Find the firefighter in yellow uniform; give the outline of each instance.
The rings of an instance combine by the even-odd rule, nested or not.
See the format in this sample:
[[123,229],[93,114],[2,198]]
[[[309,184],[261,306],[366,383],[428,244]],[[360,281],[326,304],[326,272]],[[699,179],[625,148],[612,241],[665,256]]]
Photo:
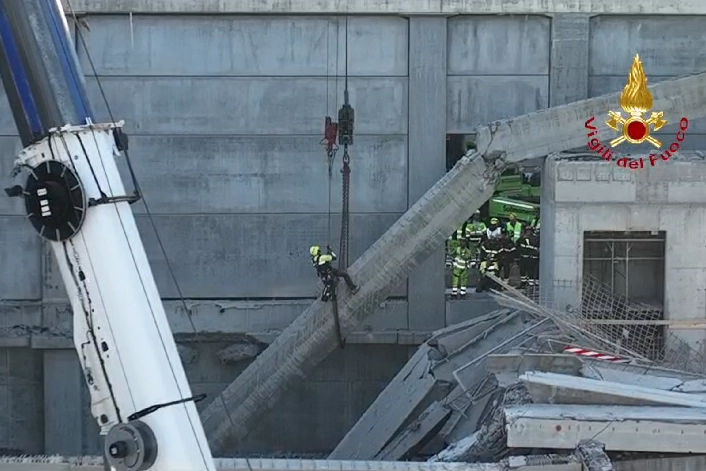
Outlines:
[[465,236],[468,241],[468,246],[472,253],[472,259],[471,266],[475,266],[479,260],[481,243],[488,227],[480,219],[480,211],[476,211],[472,217],[466,228]]
[[466,239],[467,230],[468,222],[464,222],[447,240],[446,263],[447,268],[451,268],[456,249],[461,246],[461,241]]
[[469,267],[473,259],[473,252],[468,246],[468,239],[462,239],[459,247],[456,248],[453,261],[453,273],[452,296],[454,298],[459,295],[464,298],[467,292],[468,276]]

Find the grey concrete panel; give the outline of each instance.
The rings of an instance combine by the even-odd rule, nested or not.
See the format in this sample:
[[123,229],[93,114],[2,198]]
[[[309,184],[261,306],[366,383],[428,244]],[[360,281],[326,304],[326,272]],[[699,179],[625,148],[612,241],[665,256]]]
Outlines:
[[[408,347],[395,345],[347,345],[345,349],[337,349],[315,370],[303,381],[293,386],[273,410],[264,417],[260,426],[234,450],[227,450],[232,453],[314,453],[328,452],[354,423],[385,385],[405,363],[408,357]],[[221,365],[215,354],[220,349],[229,345],[221,343],[188,344],[197,347],[200,354],[195,362],[185,367],[194,394],[207,393],[210,398],[197,405],[201,408],[223,391],[226,385],[246,367],[248,362],[231,365]],[[281,433],[285,429],[296,429],[299,433]],[[332,415],[337,416],[336,420],[329,420]],[[317,432],[307,432],[316,428]]]
[[[265,136],[244,137],[137,136],[130,141],[131,149],[130,156],[139,182],[152,213],[161,214],[221,213],[325,213],[329,212],[327,163],[324,149],[319,137]],[[407,139],[403,136],[360,136],[350,150],[352,171],[351,176],[351,210],[357,212],[404,212],[407,207]],[[341,212],[341,153],[339,153],[332,175],[331,192],[331,212]],[[119,159],[126,185],[130,185],[124,159]],[[144,213],[143,204],[136,204],[133,210]]]
[[479,294],[473,293],[468,299],[462,300],[450,300],[446,302],[446,318],[447,326],[449,326],[480,317],[501,308],[487,293]]
[[11,300],[33,300],[40,299],[42,294],[41,289],[42,274],[41,269],[41,239],[25,217],[11,216],[0,216],[0,299]]
[[[88,16],[89,31],[83,30],[89,53],[99,75],[170,76],[326,76],[345,75],[345,17],[329,17],[195,16],[138,16],[127,16]],[[406,19],[393,17],[350,17],[348,23],[348,76],[407,76],[408,27]],[[79,56],[84,72],[91,70],[84,47],[79,47]],[[179,49],[178,54],[165,53],[173,50],[176,44]]]
[[27,454],[34,454],[43,453],[43,425],[42,356],[41,352],[27,348],[6,348],[0,350],[0,425],[0,447],[15,449]]
[[[187,302],[191,310],[191,320],[197,331],[207,333],[269,333],[283,330],[311,304],[312,300],[302,300],[254,301],[233,301],[223,300]],[[407,302],[402,300],[391,300],[382,304],[374,314],[357,328],[362,332],[374,332],[407,329]],[[174,335],[194,333],[192,325],[180,301],[165,301],[164,305],[169,318]]]
[[551,24],[551,58],[550,81],[550,106],[557,106],[581,100],[588,98],[589,42],[590,32],[589,19],[588,15],[580,14],[559,14],[552,17]]
[[447,128],[449,133],[465,133],[474,132],[476,126],[500,119],[521,115],[548,107],[549,81],[547,76],[524,76],[520,77],[508,76],[492,76],[479,77],[455,76],[448,78],[447,101]]
[[448,20],[448,75],[545,75],[549,73],[550,35],[551,24],[549,18],[536,16],[500,17],[486,16],[457,16]]
[[[447,19],[442,17],[415,17],[410,19],[409,134],[409,206],[413,204],[446,173],[446,68]],[[419,266],[409,278],[408,288],[409,298],[409,330],[433,330],[444,327],[445,287],[444,252],[440,250]]]
[[645,0],[639,3],[621,2],[613,2],[609,0],[595,0],[587,2],[577,2],[537,0],[508,1],[502,0],[387,0],[383,2],[367,0],[321,0],[313,3],[309,0],[222,0],[215,1],[190,0],[71,0],[74,10],[80,12],[116,13],[123,14],[130,12],[139,13],[190,13],[194,14],[215,13],[246,13],[267,14],[306,13],[391,14],[429,15],[446,14],[450,15],[469,14],[516,14],[520,15],[559,12],[634,14],[660,14],[664,15],[705,14],[706,8],[700,0]]
[[706,71],[706,37],[703,33],[703,17],[693,16],[666,17],[662,16],[598,16],[591,19],[590,62],[590,75],[610,75],[619,76],[626,80],[636,53],[639,53],[647,76],[679,76]]
[[[336,99],[333,78],[328,89],[330,97],[327,102],[327,78],[202,78],[102,77],[101,81],[115,119],[125,119],[127,132],[138,134],[220,135],[302,135],[323,136],[323,121],[329,103],[332,113],[342,101],[343,85],[342,79],[338,88],[340,96]],[[350,100],[356,111],[356,131],[358,135],[370,134],[375,135],[405,134],[407,130],[407,78],[354,78],[349,80]],[[87,78],[87,87],[99,120],[108,120],[108,115],[94,78]]]
[[[623,89],[627,81],[627,75],[623,77],[593,76],[589,78],[589,92],[591,97],[599,96],[604,94],[617,92]],[[686,138],[684,141],[684,149],[691,150],[706,150],[703,146],[704,138],[706,134],[706,119],[698,119],[690,120]],[[679,122],[683,116],[666,116],[664,117],[670,123],[657,133],[658,138],[668,145],[675,141],[677,132],[679,131]],[[653,84],[671,78],[669,77],[649,77],[649,83]],[[619,103],[615,103],[614,111],[620,111]],[[648,151],[652,150],[647,146],[643,147]],[[660,111],[656,109],[652,111]]]
[[45,447],[44,452],[48,454],[62,454],[72,456],[79,456],[83,451],[83,435],[82,430],[83,414],[81,396],[81,390],[84,386],[85,382],[80,370],[77,353],[71,350],[44,350],[44,435]]
[[[316,297],[318,288],[316,277],[309,258],[308,249],[312,244],[327,244],[327,217],[323,215],[289,215],[155,216],[154,221],[184,296],[188,298],[263,298]],[[352,214],[351,219],[351,260],[355,260],[399,218],[399,214],[378,214],[364,215]],[[161,295],[166,298],[176,298],[177,294],[149,221],[145,216],[137,216],[138,224]],[[338,248],[337,235],[340,219],[332,217],[333,247]],[[397,296],[405,291],[397,290]]]

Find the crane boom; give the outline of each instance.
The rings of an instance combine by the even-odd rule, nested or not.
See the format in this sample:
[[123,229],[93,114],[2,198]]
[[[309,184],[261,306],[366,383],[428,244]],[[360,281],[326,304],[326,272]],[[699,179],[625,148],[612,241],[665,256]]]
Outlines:
[[116,470],[216,470],[135,221],[129,204],[140,198],[126,194],[115,160],[127,146],[121,123],[95,124],[86,88],[59,0],[1,0],[0,5],[0,72],[24,148],[15,161],[17,173],[24,171],[27,183],[6,190],[8,196],[22,197],[31,224],[52,246],[74,314],[74,340],[91,398],[91,410],[104,436],[107,463]]

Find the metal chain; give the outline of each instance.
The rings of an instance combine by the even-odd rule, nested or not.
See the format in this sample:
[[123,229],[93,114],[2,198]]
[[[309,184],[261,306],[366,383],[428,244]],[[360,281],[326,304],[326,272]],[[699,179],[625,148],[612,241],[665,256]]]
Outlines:
[[344,146],[342,176],[342,210],[340,246],[339,268],[344,269],[348,267],[349,249],[349,211],[350,175],[351,171],[350,166],[350,157],[348,153],[347,145]]

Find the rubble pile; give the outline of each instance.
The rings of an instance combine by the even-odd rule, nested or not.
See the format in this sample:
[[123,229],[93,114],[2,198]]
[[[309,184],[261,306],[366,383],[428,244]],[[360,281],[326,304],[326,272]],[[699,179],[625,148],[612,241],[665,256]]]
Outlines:
[[[328,459],[353,460],[427,460],[431,462],[503,463],[535,461],[563,459],[589,470],[633,469],[611,464],[610,457],[624,464],[640,458],[706,453],[706,377],[701,374],[704,365],[693,365],[697,373],[666,368],[636,352],[620,348],[613,339],[606,339],[506,286],[506,308],[436,332],[417,352],[337,446]],[[566,347],[578,343],[588,349],[603,349],[603,355],[579,356]]]

